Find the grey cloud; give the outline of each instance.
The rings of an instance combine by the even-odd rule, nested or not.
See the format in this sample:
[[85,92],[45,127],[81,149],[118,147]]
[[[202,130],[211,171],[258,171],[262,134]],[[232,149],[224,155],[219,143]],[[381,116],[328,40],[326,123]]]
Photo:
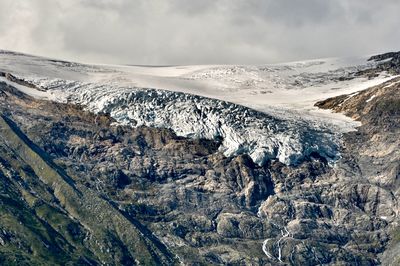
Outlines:
[[169,13],[173,14],[180,13],[190,16],[195,16],[202,15],[206,12],[215,12],[217,8],[218,10],[218,5],[220,1],[212,0],[193,1],[189,0],[171,0],[168,9]]
[[337,19],[341,14],[342,9],[341,5],[334,1],[308,0],[309,1],[297,0],[278,0],[280,1],[270,0],[261,1],[253,0],[247,1],[238,1],[242,3],[238,12],[243,12],[250,14],[256,15],[269,22],[276,23],[283,23],[289,26],[298,27],[310,23],[324,23],[333,19]]
[[399,16],[400,2],[396,0],[216,0],[191,0],[49,0],[0,0],[0,49],[7,49],[88,62],[146,64],[259,64],[282,61],[321,57],[367,54],[400,48]]

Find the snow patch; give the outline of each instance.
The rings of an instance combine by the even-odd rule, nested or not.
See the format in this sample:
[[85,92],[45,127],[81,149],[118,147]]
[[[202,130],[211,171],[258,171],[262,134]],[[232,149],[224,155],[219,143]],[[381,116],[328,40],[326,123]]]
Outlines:
[[367,101],[366,99],[366,103],[367,103],[373,100],[376,96],[377,95],[372,95]]
[[7,84],[16,88],[22,92],[26,94],[35,98],[42,99],[51,100],[52,98],[51,94],[48,92],[42,91],[32,88],[20,85],[20,84],[13,82],[4,77],[0,77],[0,82],[4,82]]

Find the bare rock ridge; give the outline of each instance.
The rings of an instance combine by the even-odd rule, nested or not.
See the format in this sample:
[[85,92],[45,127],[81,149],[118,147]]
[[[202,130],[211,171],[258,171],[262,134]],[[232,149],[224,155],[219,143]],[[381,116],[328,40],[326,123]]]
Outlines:
[[371,61],[378,61],[376,62],[385,61],[381,63],[376,67],[380,70],[390,71],[396,74],[400,74],[400,52],[390,52],[384,54],[373,56],[368,60]]
[[383,72],[389,73],[393,75],[399,75],[400,73],[400,52],[390,52],[388,53],[371,56],[368,60],[370,62],[374,62],[376,63],[374,67],[370,68],[362,69],[356,73],[356,76],[366,76],[370,78],[371,78],[378,75]]
[[[356,95],[346,95],[316,103],[322,108],[329,108],[339,112],[343,112],[350,116],[361,121],[362,125],[356,133],[345,134],[344,156],[340,163],[340,175],[346,178],[359,180],[377,187],[381,203],[375,206],[371,210],[385,220],[391,222],[387,233],[390,240],[387,251],[382,256],[383,265],[396,265],[400,263],[399,253],[400,247],[400,240],[398,236],[399,228],[398,223],[399,207],[398,202],[400,190],[399,182],[400,174],[400,142],[398,137],[400,133],[400,128],[398,124],[400,120],[400,78],[396,78],[388,82],[361,92]],[[393,57],[393,53],[387,56]]]

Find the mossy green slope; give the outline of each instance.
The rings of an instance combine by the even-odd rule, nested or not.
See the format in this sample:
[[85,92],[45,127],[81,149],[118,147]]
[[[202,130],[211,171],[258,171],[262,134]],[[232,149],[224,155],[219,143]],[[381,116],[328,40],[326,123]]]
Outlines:
[[[3,116],[0,120],[0,137],[1,151],[0,156],[3,162],[1,180],[4,191],[0,197],[1,203],[1,225],[8,225],[2,238],[7,238],[8,232],[15,232],[19,237],[21,243],[31,243],[25,250],[20,248],[22,244],[13,244],[9,241],[0,247],[0,257],[5,258],[8,264],[13,261],[17,264],[75,264],[118,264],[167,265],[175,263],[175,259],[165,247],[139,223],[131,218],[127,218],[110,203],[85,187],[75,184],[67,174],[49,159],[47,155],[26,137],[12,121]],[[38,258],[31,262],[26,255],[17,253],[26,253],[31,258]]]

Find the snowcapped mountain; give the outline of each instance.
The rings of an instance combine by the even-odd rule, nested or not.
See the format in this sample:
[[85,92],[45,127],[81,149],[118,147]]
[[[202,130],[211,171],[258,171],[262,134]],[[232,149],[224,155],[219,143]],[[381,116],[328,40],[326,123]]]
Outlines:
[[399,265],[400,243],[399,237],[400,153],[399,126],[400,112],[400,53],[388,53],[369,58],[325,59],[291,63],[259,66],[174,66],[158,67],[91,65],[68,62],[3,51],[0,59],[0,264],[9,265],[183,265]]
[[285,164],[297,164],[312,154],[316,153],[333,163],[339,156],[340,134],[353,130],[357,123],[340,114],[335,114],[314,107],[314,102],[346,93],[354,93],[393,78],[392,74],[382,71],[372,76],[361,74],[376,67],[383,61],[367,61],[368,57],[338,59],[334,58],[290,63],[258,66],[177,66],[155,67],[130,66],[90,65],[55,60],[5,51],[0,51],[0,70],[3,74],[2,80],[14,85],[22,91],[35,97],[82,105],[88,110],[95,113],[108,113],[118,123],[135,127],[146,126],[171,129],[179,136],[209,139],[223,139],[219,150],[227,156],[242,154],[248,154],[256,164],[263,165],[266,161],[276,159]]

